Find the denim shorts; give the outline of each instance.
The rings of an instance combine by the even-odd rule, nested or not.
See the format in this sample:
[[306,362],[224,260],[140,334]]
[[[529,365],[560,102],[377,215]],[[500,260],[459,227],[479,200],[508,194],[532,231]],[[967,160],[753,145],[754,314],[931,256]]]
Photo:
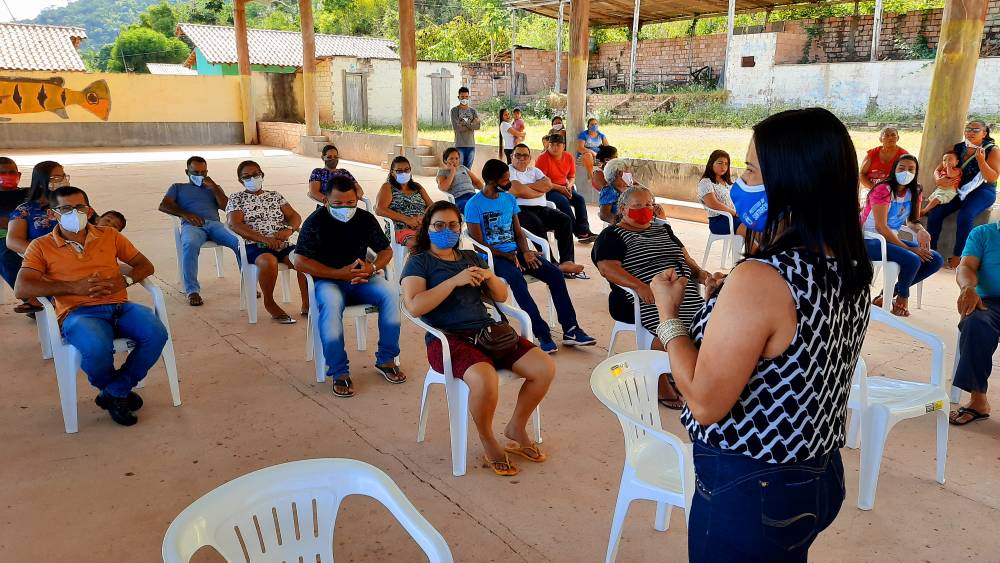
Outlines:
[[[735,233],[730,232],[730,215],[724,214],[713,216],[708,218],[709,227],[712,234],[722,235]],[[733,221],[733,227],[738,228],[739,224],[738,220],[734,218]]]

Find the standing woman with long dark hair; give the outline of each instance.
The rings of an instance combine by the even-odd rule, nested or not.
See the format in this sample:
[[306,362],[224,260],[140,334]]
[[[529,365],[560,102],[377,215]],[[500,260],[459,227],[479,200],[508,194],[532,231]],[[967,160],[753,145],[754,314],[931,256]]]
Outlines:
[[[893,298],[892,313],[898,316],[909,316],[908,301],[910,287],[919,283],[940,269],[943,264],[941,255],[930,249],[931,236],[919,221],[919,211],[922,207],[923,191],[917,180],[919,169],[916,157],[904,154],[895,162],[887,179],[874,187],[869,193],[860,220],[864,230],[882,235],[886,242],[886,259],[899,265],[900,270],[893,296],[879,295],[873,303],[881,308],[883,299]],[[867,252],[872,260],[882,260],[880,240],[866,239]],[[917,234],[917,240],[913,241],[899,239],[898,231],[906,224]]]
[[845,126],[828,110],[813,108],[779,113],[757,124],[746,156],[747,170],[734,184],[732,194],[738,217],[754,234],[756,245],[747,244],[747,259],[738,264],[693,320],[689,335],[678,315],[688,281],[672,269],[659,274],[651,284],[661,321],[656,334],[669,354],[675,382],[687,401],[681,418],[692,438],[697,485],[689,518],[689,559],[694,562],[806,561],[811,543],[837,516],[845,496],[843,467],[839,450],[845,443],[845,417],[852,376],[867,328],[872,268],[857,219],[857,156]]

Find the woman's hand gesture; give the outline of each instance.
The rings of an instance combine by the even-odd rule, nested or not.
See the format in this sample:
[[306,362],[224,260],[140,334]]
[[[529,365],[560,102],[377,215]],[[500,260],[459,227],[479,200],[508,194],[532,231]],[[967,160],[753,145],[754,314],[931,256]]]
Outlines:
[[672,267],[654,276],[650,285],[657,307],[660,312],[661,317],[674,318],[676,317],[683,299],[688,279],[682,276]]
[[477,267],[469,267],[452,277],[451,279],[456,288],[467,285],[476,287],[480,285],[486,278],[482,271],[482,269]]

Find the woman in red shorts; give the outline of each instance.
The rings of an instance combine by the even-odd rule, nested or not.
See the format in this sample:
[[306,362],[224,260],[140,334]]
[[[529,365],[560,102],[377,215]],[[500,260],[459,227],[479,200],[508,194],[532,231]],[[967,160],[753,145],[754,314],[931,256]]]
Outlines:
[[[514,476],[520,470],[510,462],[508,454],[515,454],[533,462],[543,462],[547,457],[529,436],[527,425],[530,416],[546,394],[555,375],[555,363],[528,340],[521,336],[513,351],[495,358],[471,342],[483,327],[495,322],[487,311],[486,302],[507,300],[507,287],[503,280],[495,276],[477,252],[458,249],[462,228],[462,217],[457,207],[448,201],[438,201],[429,207],[423,219],[409,258],[402,272],[403,302],[409,312],[445,334],[449,344],[454,376],[463,379],[470,389],[470,410],[486,453],[485,460],[498,476]],[[509,369],[524,380],[512,416],[503,434],[513,442],[504,447],[499,444],[493,432],[493,419],[498,400],[498,369]],[[434,370],[443,371],[442,347],[440,341],[428,335],[426,340],[429,363]]]

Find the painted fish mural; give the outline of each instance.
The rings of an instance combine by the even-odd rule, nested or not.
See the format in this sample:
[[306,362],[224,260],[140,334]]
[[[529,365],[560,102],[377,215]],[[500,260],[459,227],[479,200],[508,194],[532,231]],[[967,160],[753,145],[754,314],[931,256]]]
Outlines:
[[[65,108],[70,105],[79,105],[104,121],[108,119],[111,103],[110,92],[106,81],[98,80],[90,84],[81,91],[64,88],[64,79],[59,77],[44,79],[0,77],[0,115],[17,115],[49,111],[64,119],[69,119]],[[9,121],[9,118],[0,117],[1,121]]]

